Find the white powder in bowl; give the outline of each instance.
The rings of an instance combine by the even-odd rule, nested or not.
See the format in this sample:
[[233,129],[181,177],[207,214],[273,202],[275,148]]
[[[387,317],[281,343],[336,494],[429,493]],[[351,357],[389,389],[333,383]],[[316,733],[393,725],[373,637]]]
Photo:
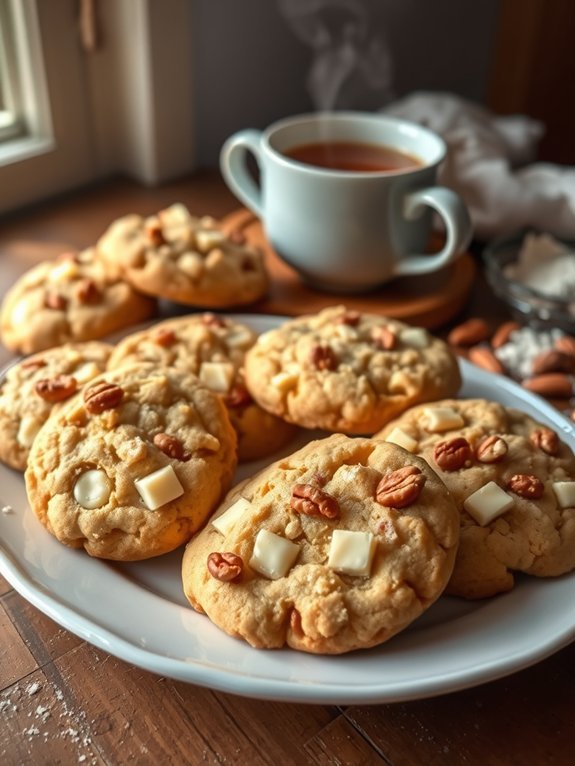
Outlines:
[[567,300],[575,296],[575,252],[550,235],[530,233],[524,239],[516,262],[508,265],[503,269],[506,277],[549,297],[561,298]]

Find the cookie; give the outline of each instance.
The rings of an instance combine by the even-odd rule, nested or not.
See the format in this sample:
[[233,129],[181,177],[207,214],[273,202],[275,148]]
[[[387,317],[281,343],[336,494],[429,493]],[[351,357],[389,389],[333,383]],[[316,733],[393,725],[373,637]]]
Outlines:
[[301,426],[351,434],[372,434],[394,417],[413,404],[454,395],[460,387],[461,378],[457,360],[446,344],[428,333],[425,329],[410,327],[398,321],[377,315],[348,311],[342,306],[327,308],[317,314],[287,321],[281,326],[261,335],[256,344],[246,355],[246,380],[249,391],[261,407],[278,416]]
[[113,345],[97,341],[87,343],[67,344],[38,353],[20,361],[10,367],[0,383],[0,431],[2,435],[0,442],[0,461],[22,472],[26,467],[29,451],[35,437],[55,406],[73,396],[80,388],[105,370]]
[[375,437],[389,440],[424,458],[442,479],[455,499],[461,513],[461,541],[453,574],[447,589],[449,593],[471,599],[487,597],[510,590],[514,586],[516,571],[542,577],[561,575],[575,568],[575,456],[554,431],[521,412],[484,399],[439,401],[427,406],[414,407],[388,425]]
[[221,399],[200,383],[196,376],[150,364],[140,364],[108,372],[96,378],[79,394],[53,413],[38,434],[32,446],[25,476],[28,499],[34,512],[44,526],[59,540],[70,547],[83,548],[92,556],[123,561],[145,559],[171,551],[186,542],[205,521],[230,486],[236,463],[236,437]]
[[192,216],[182,204],[175,204],[147,218],[135,214],[122,217],[113,223],[98,241],[98,251],[106,261],[119,266],[125,278],[136,288],[145,293],[180,303],[202,307],[222,308],[248,304],[258,300],[266,294],[268,287],[268,278],[261,251],[225,234],[213,218],[206,216],[200,218]]
[[294,435],[296,427],[267,412],[256,404],[245,386],[243,367],[246,352],[255,343],[257,335],[247,326],[232,319],[209,313],[204,313],[167,320],[156,324],[145,330],[131,334],[118,343],[109,360],[108,369],[115,369],[128,363],[147,361],[194,373],[211,389],[222,397],[238,437],[238,457],[241,462],[253,460],[274,453],[286,444]]
[[29,354],[68,342],[79,342],[97,339],[153,316],[156,305],[154,300],[138,293],[129,285],[123,281],[98,259],[93,247],[78,253],[65,253],[58,260],[42,262],[21,276],[5,296],[0,311],[0,335],[5,346],[15,352]]
[[258,648],[278,648],[286,645],[305,652],[337,654],[380,644],[407,626],[438,598],[451,575],[458,539],[458,509],[428,463],[391,444],[337,434],[312,442],[289,457],[280,460],[232,490],[205,528],[187,544],[182,565],[183,590],[194,609],[205,613],[218,627]]

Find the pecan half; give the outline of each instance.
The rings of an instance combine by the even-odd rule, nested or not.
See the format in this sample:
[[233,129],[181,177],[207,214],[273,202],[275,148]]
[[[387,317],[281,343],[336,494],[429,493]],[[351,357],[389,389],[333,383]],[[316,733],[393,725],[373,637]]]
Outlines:
[[207,567],[210,574],[216,579],[223,582],[237,582],[241,576],[243,571],[243,561],[241,557],[231,552],[213,552],[209,554],[207,561]]
[[538,499],[543,495],[544,489],[543,482],[533,475],[527,474],[515,474],[507,481],[507,488],[512,492],[522,497],[529,499]]
[[170,458],[173,458],[184,462],[190,459],[191,455],[185,452],[183,444],[179,439],[164,432],[154,434],[153,441],[154,445]]
[[153,334],[153,339],[155,343],[163,347],[168,347],[172,345],[176,340],[176,335],[174,331],[170,329],[166,328],[160,328]]
[[35,389],[36,393],[43,399],[48,402],[53,403],[62,401],[73,395],[77,389],[77,381],[73,376],[67,375],[59,375],[50,379],[42,379],[36,382]]
[[64,310],[67,305],[67,301],[65,297],[53,291],[48,291],[44,298],[44,307],[54,310]]
[[224,397],[224,401],[227,407],[232,408],[237,408],[246,406],[253,401],[251,395],[246,387],[240,384],[234,384]]
[[435,445],[434,452],[434,460],[441,469],[445,471],[456,471],[463,467],[472,457],[472,451],[469,443],[464,437],[458,437],[448,440],[439,442]]
[[101,297],[101,293],[96,284],[92,279],[86,278],[79,282],[76,288],[76,296],[81,303],[86,304],[95,303],[99,301]]
[[377,348],[384,350],[393,350],[397,345],[397,335],[389,328],[385,326],[376,326],[371,329],[370,336]]
[[153,246],[158,247],[166,242],[160,221],[156,219],[154,220],[147,221],[145,225],[145,235],[148,240]]
[[560,441],[558,436],[552,429],[546,428],[541,428],[533,431],[530,435],[530,441],[537,447],[546,453],[553,456],[558,454],[560,446]]
[[485,438],[476,446],[475,453],[475,457],[479,462],[491,464],[499,462],[503,460],[508,451],[508,447],[507,443],[502,437],[495,435],[490,435]]
[[116,384],[104,381],[100,381],[84,390],[83,396],[87,411],[92,414],[99,414],[106,410],[112,409],[119,405],[123,398],[124,392],[122,388]]
[[383,477],[376,487],[375,496],[376,501],[382,505],[389,507],[400,508],[406,507],[416,501],[425,483],[426,478],[416,466],[409,465],[391,472]]
[[317,487],[310,484],[295,484],[292,489],[292,495],[290,501],[290,506],[295,512],[315,516],[319,515],[331,519],[339,518],[340,510],[339,504],[336,498]]
[[338,365],[338,360],[336,355],[332,348],[328,345],[317,345],[312,348],[310,355],[312,364],[319,370],[335,370]]

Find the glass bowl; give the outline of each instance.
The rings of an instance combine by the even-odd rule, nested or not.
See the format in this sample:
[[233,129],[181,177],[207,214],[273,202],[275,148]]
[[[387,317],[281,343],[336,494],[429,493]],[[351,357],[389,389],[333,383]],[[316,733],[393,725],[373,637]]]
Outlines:
[[[506,267],[517,262],[526,235],[530,233],[538,234],[542,233],[531,230],[525,230],[511,237],[495,241],[487,246],[483,253],[486,279],[494,292],[509,308],[513,316],[517,321],[539,329],[559,328],[571,334],[575,334],[575,288],[572,297],[549,295],[547,291],[534,289],[510,277],[506,272]],[[575,262],[575,242],[557,238],[557,242],[570,248]]]

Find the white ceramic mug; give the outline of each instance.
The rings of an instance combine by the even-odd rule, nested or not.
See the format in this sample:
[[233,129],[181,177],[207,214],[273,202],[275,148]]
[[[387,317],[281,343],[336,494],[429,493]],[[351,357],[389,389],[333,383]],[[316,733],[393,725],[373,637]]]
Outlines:
[[[397,276],[422,274],[442,268],[458,257],[470,243],[472,231],[469,214],[461,198],[451,190],[436,185],[437,168],[445,157],[446,145],[438,135],[417,124],[378,114],[336,112],[298,116],[279,121],[262,132],[250,129],[237,132],[225,142],[220,155],[220,167],[227,185],[242,202],[261,219],[266,236],[275,251],[307,281],[322,289],[338,292],[364,291],[375,288]],[[415,167],[397,171],[356,171],[328,169],[290,159],[285,152],[304,144],[327,142],[349,142],[383,146],[415,157],[419,164]],[[433,210],[440,215],[445,225],[446,241],[439,253],[425,254],[432,226]],[[259,167],[259,184],[247,168],[247,152],[253,153]]]

